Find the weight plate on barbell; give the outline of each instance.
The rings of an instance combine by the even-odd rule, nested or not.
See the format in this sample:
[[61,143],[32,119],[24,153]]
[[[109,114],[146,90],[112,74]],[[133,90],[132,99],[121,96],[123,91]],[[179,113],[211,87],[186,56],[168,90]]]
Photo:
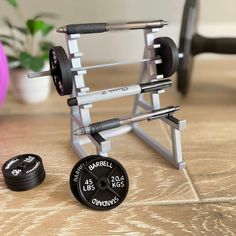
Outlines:
[[171,76],[177,71],[179,63],[179,52],[177,48],[177,47],[172,39],[167,37],[159,37],[161,38],[157,38],[154,40],[154,44],[160,44],[160,48],[156,48],[155,51],[155,56],[160,56],[162,60],[162,63],[156,65],[157,73],[160,74],[161,74],[166,78]]
[[73,168],[70,175],[70,187],[72,192],[74,196],[79,202],[83,204],[83,202],[80,197],[78,193],[78,187],[77,189],[78,183],[78,177],[80,174],[86,163],[87,163],[93,159],[94,158],[101,157],[97,155],[91,155],[86,157],[85,157],[78,161]]
[[51,74],[56,88],[58,93],[62,96],[64,95],[68,95],[72,93],[73,83],[72,84],[73,78],[73,74],[72,74],[70,62],[63,47],[59,46],[57,46],[52,48],[49,52],[49,59]]
[[86,164],[78,177],[78,193],[81,199],[85,205],[93,209],[98,210],[109,210],[116,207],[121,204],[124,200],[128,192],[129,184],[128,176],[123,166],[117,161],[111,158],[107,157],[96,157]]
[[42,183],[45,177],[45,171],[43,165],[42,159],[38,155],[32,154],[23,154],[12,158],[5,162],[3,166],[2,167],[2,171],[4,178],[5,182],[9,189],[16,191],[22,191],[30,189],[37,186]]

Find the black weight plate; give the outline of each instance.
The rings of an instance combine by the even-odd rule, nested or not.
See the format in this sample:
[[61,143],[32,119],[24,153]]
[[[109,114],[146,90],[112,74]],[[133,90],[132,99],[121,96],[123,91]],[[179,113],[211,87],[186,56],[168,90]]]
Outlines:
[[3,166],[2,167],[2,171],[4,178],[6,184],[9,189],[16,191],[24,191],[35,187],[42,183],[45,177],[45,171],[43,165],[42,159],[38,155],[32,154],[23,154],[12,158],[5,162]]
[[179,52],[173,40],[167,37],[159,37],[161,38],[156,38],[154,41],[155,44],[160,44],[160,48],[156,48],[155,51],[155,55],[156,57],[160,56],[162,60],[162,63],[156,65],[157,70],[157,74],[162,74],[164,77],[165,78],[172,76],[177,70],[179,63]]
[[193,63],[192,46],[192,40],[194,36],[195,33],[199,7],[199,0],[186,0],[183,13],[181,30],[179,44],[179,52],[183,54],[183,58],[180,59],[177,76],[177,87],[178,91],[182,93],[184,95],[186,95],[189,89],[191,77]]
[[5,181],[8,188],[14,191],[24,191],[29,190],[36,187],[41,184],[44,180],[46,175],[45,176],[45,172],[42,172],[38,177],[34,179],[27,183],[19,184],[20,183],[16,184],[9,183]]
[[123,166],[117,161],[111,158],[107,157],[97,157],[92,160],[85,165],[80,174],[78,180],[78,193],[84,204],[93,209],[98,210],[109,210],[116,207],[122,203],[126,196],[128,192],[129,183],[128,176]]
[[5,162],[3,166],[2,167],[2,171],[4,178],[11,179],[17,181],[17,180],[22,181],[26,180],[32,177],[36,174],[40,172],[44,169],[41,157],[37,155],[33,154],[23,154],[14,157]]
[[15,182],[11,180],[7,179],[5,179],[5,183],[8,185],[14,186],[16,187],[20,187],[24,188],[25,186],[30,185],[36,182],[37,182],[42,179],[45,175],[45,171],[42,171],[42,172],[38,174],[38,175],[33,178],[26,181],[19,182]]
[[5,179],[7,179],[9,181],[16,183],[21,183],[25,181],[27,182],[34,178],[36,176],[44,171],[44,169],[43,165],[36,168],[38,169],[33,172],[29,174],[25,175],[25,177],[21,177],[24,175],[24,171],[23,174],[21,171],[21,176],[19,179],[18,176],[10,177],[5,177]]
[[72,93],[73,81],[73,75],[71,71],[71,67],[70,62],[63,47],[59,46],[57,46],[52,48],[49,52],[49,58],[50,68],[53,80],[56,88],[59,95],[63,96],[64,95],[68,95]]
[[81,171],[85,165],[87,163],[93,159],[94,158],[101,157],[97,155],[91,155],[86,157],[85,157],[78,161],[73,168],[70,175],[70,187],[72,192],[74,196],[79,202],[83,204],[83,202],[80,197],[78,193],[78,187],[77,189],[78,183],[78,176],[80,175]]
[[34,182],[35,179],[40,178],[40,175],[41,177],[43,173],[44,173],[46,172],[42,169],[41,171],[37,173],[33,176],[27,179],[20,179],[22,180],[15,179],[5,178],[5,182],[9,184],[16,185],[22,185],[27,184],[33,182]]

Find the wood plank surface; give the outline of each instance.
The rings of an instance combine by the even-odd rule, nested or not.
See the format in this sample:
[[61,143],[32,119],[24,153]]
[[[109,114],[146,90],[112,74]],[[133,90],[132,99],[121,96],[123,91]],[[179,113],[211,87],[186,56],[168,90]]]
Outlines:
[[[112,138],[112,150],[109,155],[121,162],[128,172],[130,181],[130,189],[126,200],[117,208],[107,212],[97,212],[86,208],[76,201],[73,197],[69,187],[68,180],[71,169],[78,160],[69,143],[70,135],[70,123],[69,110],[66,104],[66,97],[59,97],[54,90],[48,102],[36,105],[24,105],[16,102],[11,90],[4,106],[0,112],[0,166],[11,157],[21,153],[36,153],[42,155],[47,175],[46,181],[38,187],[29,191],[19,193],[7,190],[0,172],[0,235],[152,235],[236,235],[236,122],[236,102],[235,89],[236,71],[234,58],[224,58],[224,60],[196,60],[190,93],[186,99],[182,97],[175,91],[175,85],[160,97],[163,106],[172,105],[180,105],[182,110],[175,114],[179,118],[187,120],[188,124],[187,129],[182,132],[183,155],[187,165],[186,170],[177,170],[131,133]],[[86,77],[87,81],[93,90],[135,83],[139,71],[137,67],[123,69],[101,70],[89,73]],[[129,97],[95,104],[92,109],[93,121],[128,115],[132,112],[133,97]],[[163,144],[170,148],[170,130],[159,121],[141,123],[142,127]],[[87,150],[93,155],[94,149],[91,145],[87,145]]]
[[111,211],[103,212],[92,211],[80,206],[74,206],[70,207],[63,205],[44,209],[40,208],[36,208],[23,211],[17,210],[0,213],[0,221],[5,222],[0,225],[0,232],[5,235],[68,235],[72,236],[79,235],[161,235],[174,236],[179,235],[184,236],[190,235],[203,236],[207,235],[214,236],[218,236],[222,235],[229,236],[234,236],[236,233],[235,223],[236,213],[236,205],[227,203],[208,204],[163,205],[161,206],[152,205],[148,206],[130,206],[124,205]]
[[[69,202],[71,205],[72,195],[70,192],[68,179],[71,171],[78,158],[72,150],[69,144],[69,131],[67,128],[69,125],[69,120],[67,115],[61,115],[56,117],[54,116],[26,116],[10,117],[1,121],[1,130],[4,141],[0,144],[1,155],[0,166],[7,160],[9,155],[13,156],[19,153],[36,153],[43,157],[44,164],[47,172],[47,177],[42,187],[31,191],[32,195],[27,192],[17,193],[7,190],[7,194],[3,196],[3,202],[8,201],[8,204],[3,204],[5,210],[16,206],[12,203],[17,203],[18,207],[25,209],[28,205],[31,207],[38,203],[38,198],[31,198],[35,193],[38,197],[41,193],[41,200],[40,205],[50,206],[53,202],[54,206]],[[160,202],[191,201],[196,200],[193,192],[185,176],[184,171],[178,171],[165,161],[157,154],[151,150],[137,138],[130,134],[126,134],[115,138],[114,142],[114,148],[111,153],[111,157],[115,158],[123,164],[128,173],[130,181],[130,191],[126,201],[127,204],[135,202],[140,203]],[[0,192],[5,190],[5,186],[1,177]],[[88,149],[94,154],[91,144]],[[11,148],[13,144],[16,148]],[[129,139],[129,145],[126,144]],[[54,193],[55,195],[49,193]]]

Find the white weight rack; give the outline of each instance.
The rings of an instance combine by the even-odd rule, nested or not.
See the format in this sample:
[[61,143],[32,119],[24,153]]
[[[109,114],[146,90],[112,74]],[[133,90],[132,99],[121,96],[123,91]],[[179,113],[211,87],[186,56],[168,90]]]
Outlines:
[[[138,123],[109,130],[93,135],[88,135],[78,136],[74,135],[74,131],[83,126],[88,126],[91,122],[91,118],[90,109],[92,108],[92,104],[75,106],[71,107],[71,143],[73,148],[80,158],[90,155],[84,149],[83,145],[90,143],[96,146],[97,155],[108,156],[108,153],[111,149],[111,141],[106,139],[132,131],[137,136],[178,169],[185,167],[185,162],[183,161],[182,154],[181,140],[180,131],[186,128],[186,120],[181,121],[171,116],[167,118],[161,118],[161,122],[163,122],[170,126],[171,132],[171,137],[172,149],[168,149],[140,128]],[[140,94],[136,95],[136,100],[134,105],[133,114],[138,114],[142,109],[150,111],[161,108],[160,101],[160,94],[165,91],[159,91],[150,93],[151,98],[151,102],[147,102],[144,98],[144,94]],[[82,54],[79,49],[78,40],[80,38],[80,34],[67,34],[66,38],[68,49],[69,57],[71,61],[72,68],[82,68],[81,61]],[[161,74],[157,76],[156,65],[150,61],[142,63],[140,77],[138,83],[154,81],[164,78]],[[79,70],[74,76],[72,97],[80,96],[86,94],[90,89],[86,86],[84,76],[88,72],[85,70]],[[157,29],[144,29],[145,46],[144,51],[143,58],[155,58],[155,48],[161,45],[154,45],[154,35],[159,29]]]

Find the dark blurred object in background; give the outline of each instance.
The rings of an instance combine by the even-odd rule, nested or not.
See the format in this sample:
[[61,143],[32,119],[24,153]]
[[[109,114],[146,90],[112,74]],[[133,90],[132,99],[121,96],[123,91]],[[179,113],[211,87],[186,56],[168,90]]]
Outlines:
[[[179,51],[184,55],[180,62],[178,71],[177,82],[177,86],[178,90],[182,95],[186,95],[188,93],[190,85],[194,61],[194,57],[200,54],[206,53],[225,54],[232,55],[236,55],[236,38],[222,37],[219,38],[213,37],[208,38],[199,34],[197,30],[200,7],[200,0],[186,0],[184,7],[180,34],[179,47]],[[219,33],[221,30],[219,27]]]

